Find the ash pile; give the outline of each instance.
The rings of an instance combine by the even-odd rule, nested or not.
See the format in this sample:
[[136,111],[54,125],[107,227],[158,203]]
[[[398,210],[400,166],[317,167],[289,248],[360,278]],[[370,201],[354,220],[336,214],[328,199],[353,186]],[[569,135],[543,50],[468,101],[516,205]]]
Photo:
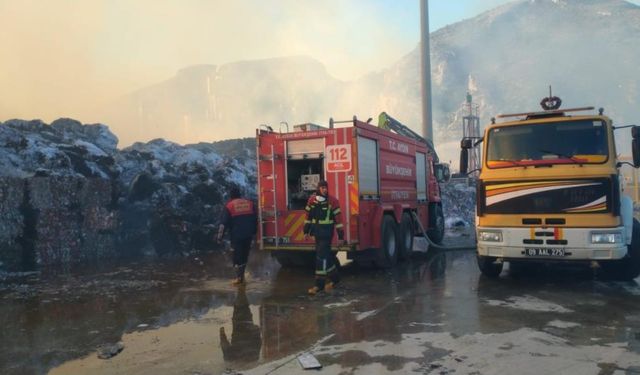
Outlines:
[[22,270],[41,266],[89,261],[128,256],[177,256],[212,247],[212,231],[221,209],[225,191],[234,184],[249,190],[255,185],[255,142],[251,139],[236,140],[183,146],[159,139],[118,150],[118,138],[104,124],[83,124],[73,119],[60,119],[49,124],[39,121],[10,120],[0,124],[0,270]]

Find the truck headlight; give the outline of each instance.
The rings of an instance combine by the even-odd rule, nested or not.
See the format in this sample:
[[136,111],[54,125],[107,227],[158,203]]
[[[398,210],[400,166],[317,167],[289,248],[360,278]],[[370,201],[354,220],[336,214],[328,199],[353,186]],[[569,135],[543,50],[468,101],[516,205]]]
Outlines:
[[479,230],[478,235],[478,237],[479,241],[492,242],[502,242],[502,232],[499,230]]
[[622,243],[622,234],[619,232],[591,232],[591,243],[598,244],[611,244]]

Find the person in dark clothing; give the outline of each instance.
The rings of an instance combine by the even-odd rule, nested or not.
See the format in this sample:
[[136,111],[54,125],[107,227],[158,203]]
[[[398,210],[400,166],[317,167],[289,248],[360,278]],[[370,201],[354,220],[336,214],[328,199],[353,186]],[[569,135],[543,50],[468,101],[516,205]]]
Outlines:
[[344,237],[344,233],[339,202],[334,198],[328,194],[328,183],[322,179],[318,184],[316,193],[310,197],[305,208],[307,212],[307,216],[303,230],[305,239],[312,235],[315,239],[316,260],[315,281],[315,286],[308,290],[309,294],[314,295],[323,290],[331,290],[339,280],[337,259],[331,251],[331,244],[334,233],[334,228],[337,232],[339,241],[342,243]]
[[232,330],[231,341],[227,336],[224,327],[220,327],[220,344],[223,354],[224,361],[241,361],[245,363],[258,360],[262,343],[261,336],[260,327],[254,324],[252,314],[244,287],[238,288],[233,308],[232,323]]
[[217,237],[218,243],[222,240],[225,230],[229,230],[233,255],[233,264],[235,269],[236,277],[231,283],[237,285],[245,283],[244,274],[253,237],[256,233],[257,219],[253,202],[247,199],[241,198],[241,193],[239,187],[233,187],[229,192],[230,199],[223,210]]

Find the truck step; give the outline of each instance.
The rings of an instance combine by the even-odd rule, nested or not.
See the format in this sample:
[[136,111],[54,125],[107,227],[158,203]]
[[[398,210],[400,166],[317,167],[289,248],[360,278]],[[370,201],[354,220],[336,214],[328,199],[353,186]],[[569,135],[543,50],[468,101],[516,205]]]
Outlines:
[[276,154],[273,156],[268,154],[266,155],[260,155],[259,160],[262,161],[270,161],[274,159],[275,158],[276,160],[281,158],[282,157],[278,154]]
[[263,215],[263,217],[275,217],[277,213],[277,211],[273,209],[271,210],[267,210],[263,209],[262,213]]

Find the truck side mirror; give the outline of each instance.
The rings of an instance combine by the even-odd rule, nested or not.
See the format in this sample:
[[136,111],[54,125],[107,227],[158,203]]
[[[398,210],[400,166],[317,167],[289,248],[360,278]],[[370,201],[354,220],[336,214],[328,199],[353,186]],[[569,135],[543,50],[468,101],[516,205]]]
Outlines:
[[436,179],[439,183],[445,183],[449,181],[451,176],[449,168],[447,164],[435,164],[434,167],[434,172]]
[[460,174],[465,177],[468,173],[468,154],[469,150],[464,148],[460,150],[460,161],[459,168]]
[[632,151],[633,161],[634,167],[639,168],[640,166],[640,126],[634,126],[631,128],[632,138]]
[[461,140],[461,149],[466,150],[473,148],[473,140],[469,138],[466,138]]

